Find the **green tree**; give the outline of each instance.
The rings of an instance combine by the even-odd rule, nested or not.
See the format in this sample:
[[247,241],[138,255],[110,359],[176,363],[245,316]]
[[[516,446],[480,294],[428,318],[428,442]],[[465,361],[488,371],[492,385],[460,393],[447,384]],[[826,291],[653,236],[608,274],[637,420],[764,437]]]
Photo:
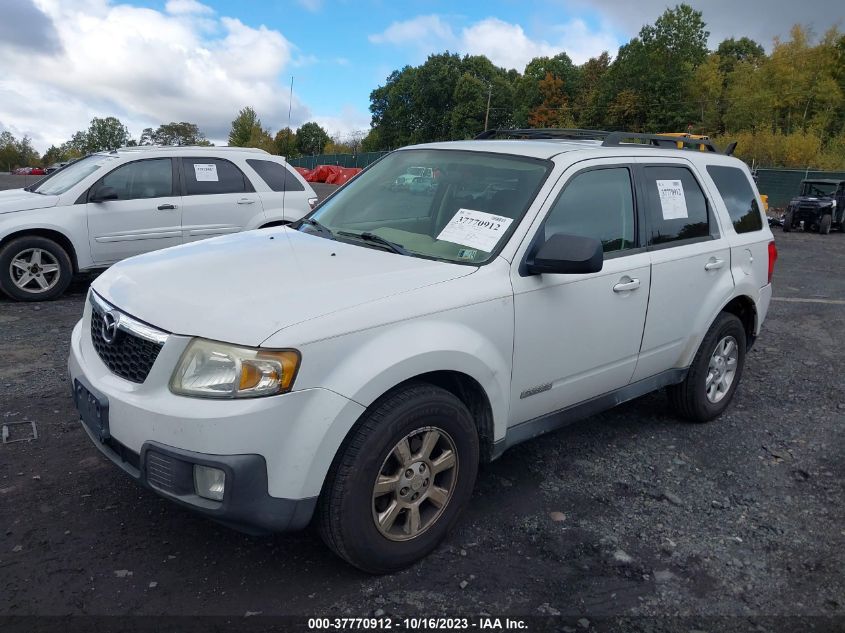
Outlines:
[[228,139],[228,144],[232,146],[247,147],[253,135],[255,127],[262,129],[262,124],[255,111],[252,107],[248,106],[240,110],[236,118],[232,121],[231,128]]
[[125,146],[129,139],[129,133],[127,127],[120,122],[116,117],[110,117],[100,118],[93,118],[85,135],[85,153],[104,151],[110,151]]
[[326,146],[331,140],[328,134],[320,125],[315,122],[306,122],[298,128],[296,134],[297,148],[301,154],[308,155],[321,154]]
[[285,127],[277,132],[273,139],[274,149],[274,153],[283,156],[287,159],[298,157],[300,155],[297,145],[297,137],[296,132],[289,127]]
[[199,130],[197,124],[188,122],[170,122],[172,123],[163,124],[154,130],[151,128],[145,128],[142,133],[138,145],[192,146],[210,146],[211,144],[206,138],[204,133]]
[[0,170],[9,171],[20,165],[20,159],[17,140],[11,132],[7,131],[0,132]]

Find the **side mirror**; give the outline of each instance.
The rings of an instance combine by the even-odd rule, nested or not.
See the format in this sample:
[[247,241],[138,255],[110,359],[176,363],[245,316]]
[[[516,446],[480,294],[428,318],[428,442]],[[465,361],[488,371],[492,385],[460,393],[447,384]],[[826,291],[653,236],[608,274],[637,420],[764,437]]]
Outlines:
[[101,202],[111,200],[118,200],[119,196],[114,188],[109,186],[102,186],[92,193],[89,199],[92,202]]
[[558,233],[553,235],[528,259],[526,269],[529,274],[581,274],[597,272],[601,271],[603,266],[603,251],[602,244],[598,239]]

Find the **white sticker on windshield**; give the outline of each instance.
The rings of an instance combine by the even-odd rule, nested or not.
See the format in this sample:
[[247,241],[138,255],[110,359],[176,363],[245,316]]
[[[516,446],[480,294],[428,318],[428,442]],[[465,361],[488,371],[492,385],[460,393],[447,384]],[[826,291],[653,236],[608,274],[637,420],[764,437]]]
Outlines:
[[195,175],[197,182],[217,182],[219,181],[216,164],[194,164]]
[[452,242],[460,245],[479,249],[489,253],[493,251],[495,247],[513,220],[508,218],[479,211],[461,208],[439,234],[436,239]]
[[688,218],[688,214],[682,182],[679,180],[657,180],[656,182],[660,199],[663,219],[667,220]]

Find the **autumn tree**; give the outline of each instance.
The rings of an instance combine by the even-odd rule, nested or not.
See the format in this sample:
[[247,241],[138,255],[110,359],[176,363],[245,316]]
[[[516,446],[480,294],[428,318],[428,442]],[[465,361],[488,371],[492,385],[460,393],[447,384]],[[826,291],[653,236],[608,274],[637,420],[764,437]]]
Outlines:
[[529,112],[528,122],[531,127],[540,128],[574,128],[574,122],[568,105],[568,101],[564,87],[564,80],[547,71],[545,78],[538,84],[541,97],[541,103]]

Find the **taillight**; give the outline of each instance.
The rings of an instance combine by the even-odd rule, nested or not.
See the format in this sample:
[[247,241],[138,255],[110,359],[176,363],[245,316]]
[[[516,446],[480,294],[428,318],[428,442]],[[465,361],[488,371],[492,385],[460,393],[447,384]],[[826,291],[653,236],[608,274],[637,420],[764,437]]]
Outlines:
[[768,245],[768,283],[772,282],[774,268],[778,255],[777,249],[774,241],[771,241]]

